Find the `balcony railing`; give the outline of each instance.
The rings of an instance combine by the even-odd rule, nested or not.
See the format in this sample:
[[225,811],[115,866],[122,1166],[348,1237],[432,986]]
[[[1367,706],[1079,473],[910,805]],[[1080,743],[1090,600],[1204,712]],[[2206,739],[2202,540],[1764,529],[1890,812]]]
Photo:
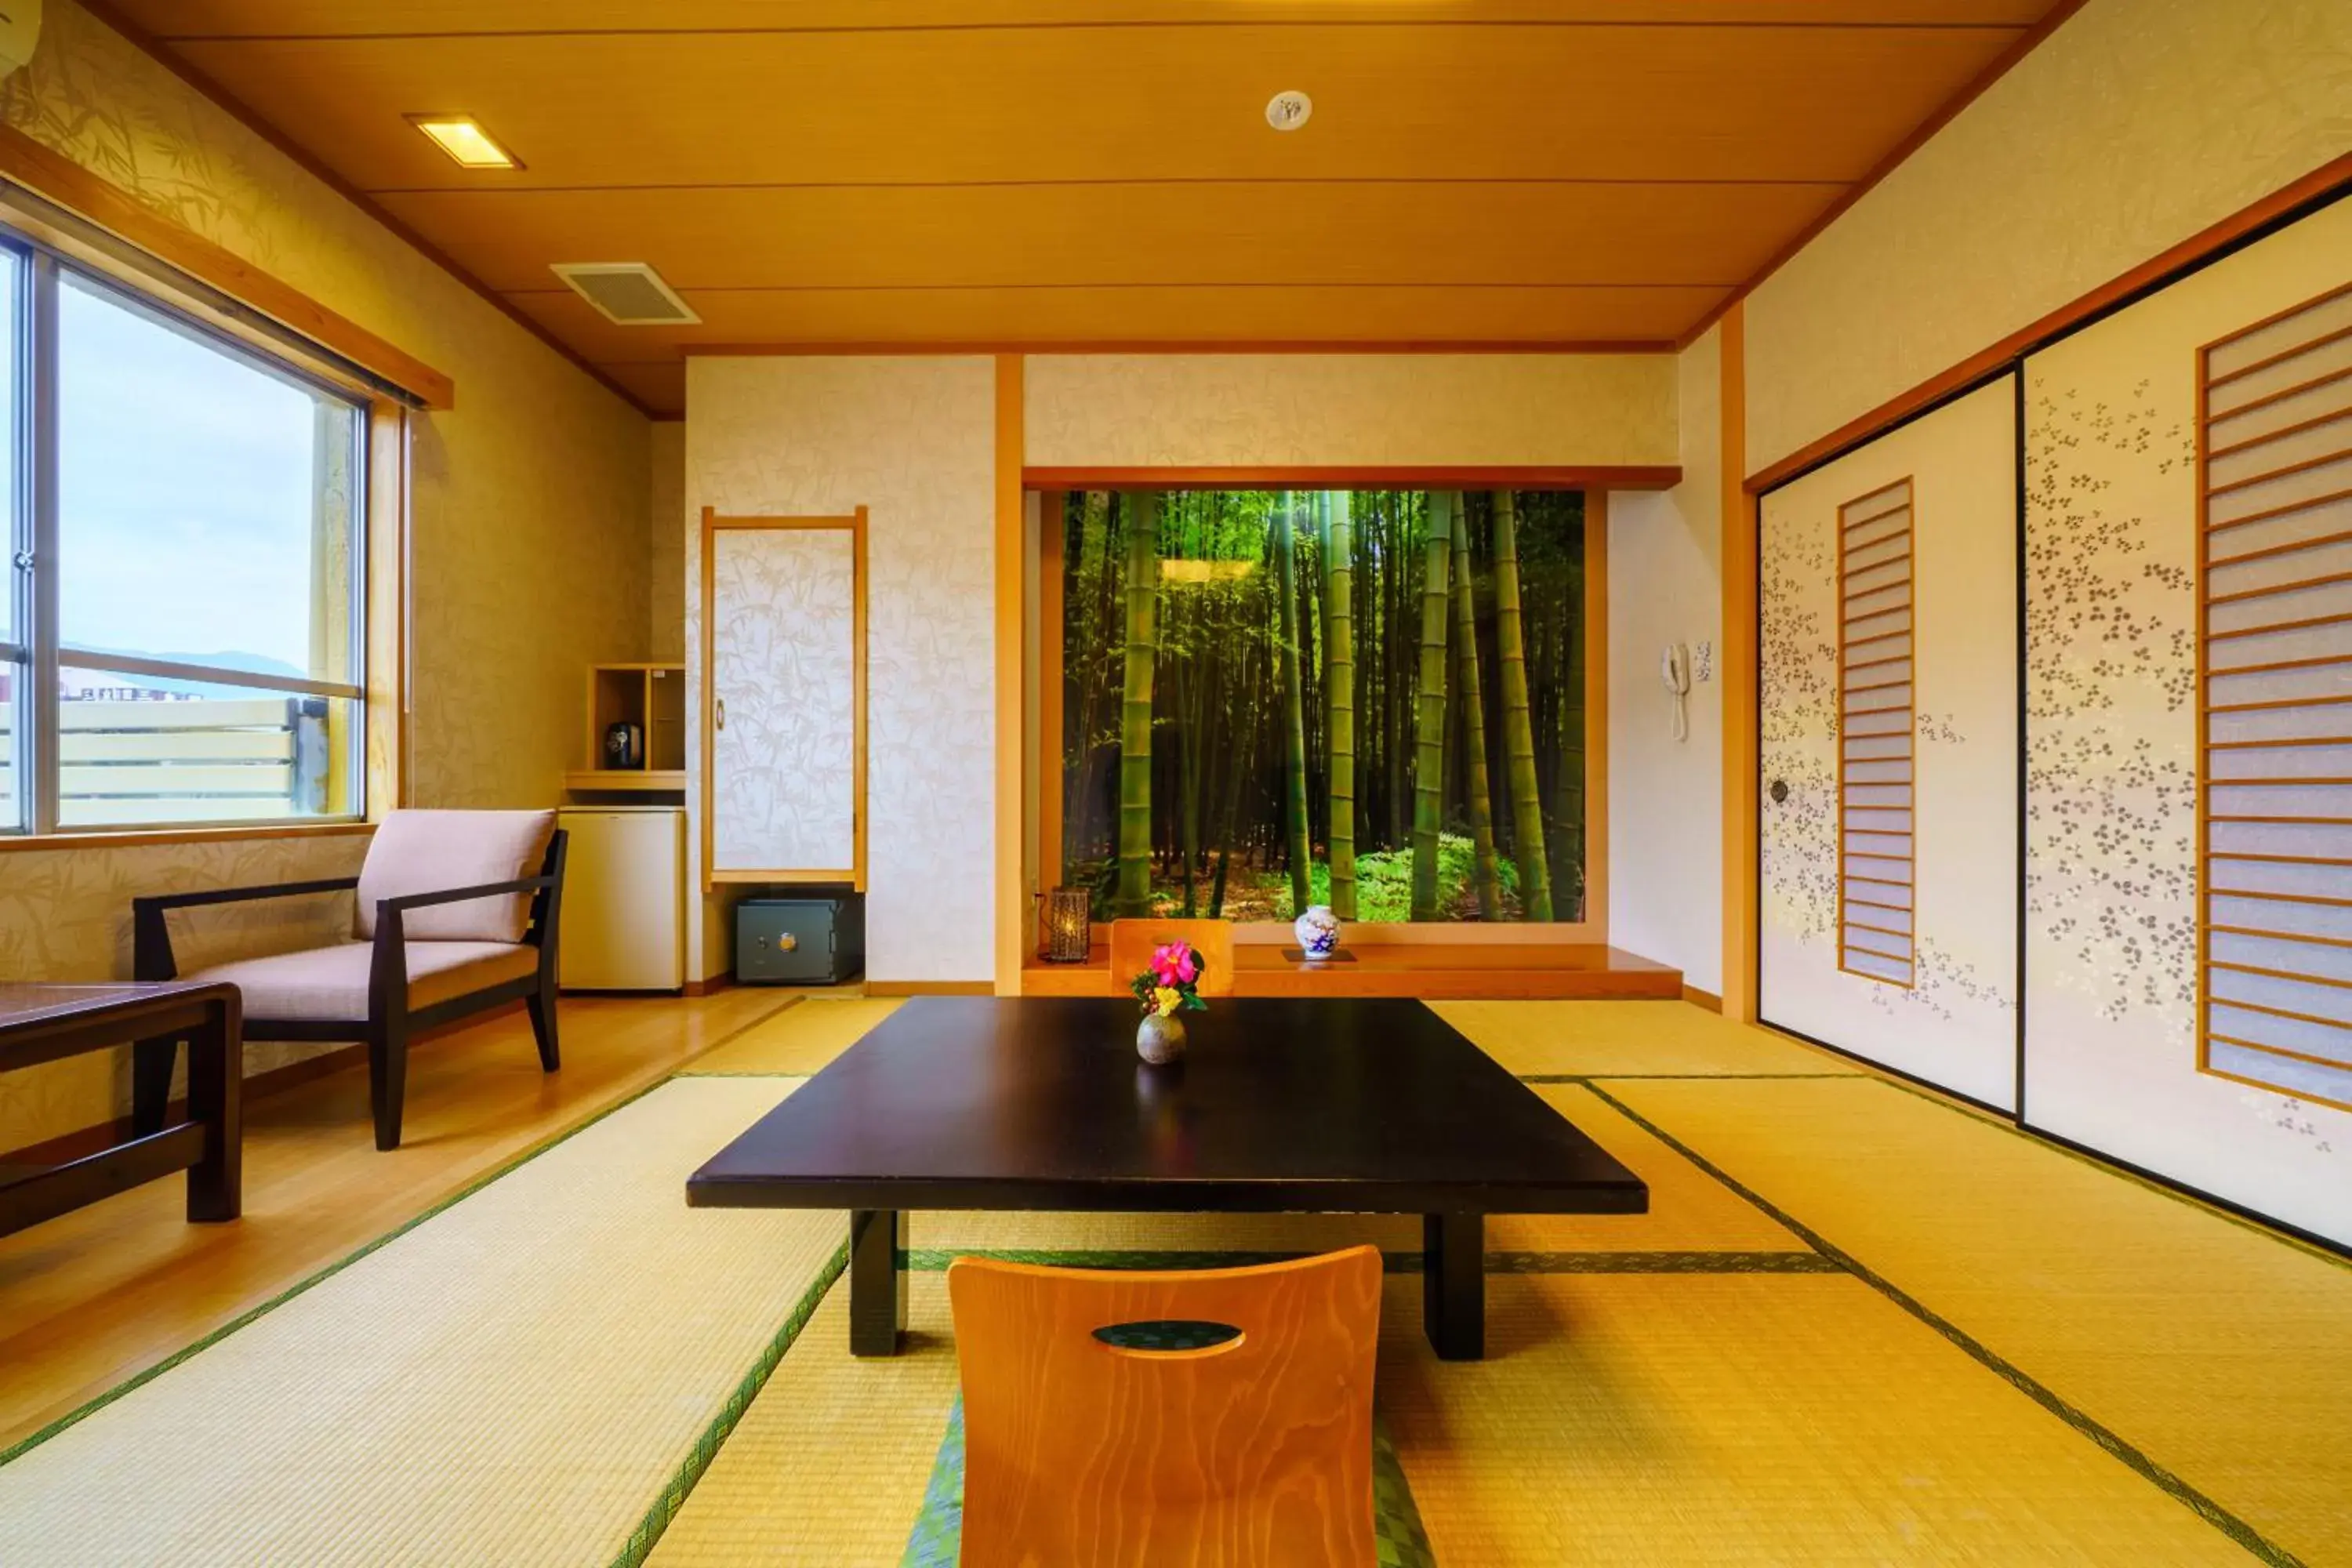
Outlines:
[[[327,811],[331,772],[327,698],[292,696],[282,698],[168,700],[68,700],[59,704],[59,824],[65,827],[129,826],[318,816]],[[0,705],[0,825],[19,821],[18,780],[4,761],[15,752],[9,709]]]

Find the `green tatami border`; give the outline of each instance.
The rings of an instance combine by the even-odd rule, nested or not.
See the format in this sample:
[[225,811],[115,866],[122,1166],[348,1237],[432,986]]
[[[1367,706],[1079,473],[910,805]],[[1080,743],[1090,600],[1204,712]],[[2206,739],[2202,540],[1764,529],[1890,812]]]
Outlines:
[[850,1250],[845,1238],[726,1399],[721,1408],[699,1435],[612,1563],[612,1568],[640,1568],[667,1527],[683,1508],[690,1493],[835,1283],[846,1269]]
[[[2305,1568],[2302,1559],[2269,1540],[2252,1525],[1963,1330],[1810,1227],[1594,1081],[1586,1086],[1601,1100],[1816,1249],[1822,1257],[1865,1283],[2193,1512],[2271,1568]],[[1885,1082],[1874,1075],[1861,1075],[1866,1082]]]
[[[1587,1250],[1580,1251],[1496,1251],[1485,1254],[1485,1272],[1498,1275],[1560,1274],[1812,1274],[1845,1272],[1843,1267],[1817,1251]],[[942,1272],[956,1259],[967,1258],[1066,1268],[1145,1270],[1184,1270],[1260,1266],[1320,1256],[1313,1251],[1283,1249],[1025,1248],[958,1247],[906,1249],[899,1254],[900,1265],[911,1272]],[[1423,1258],[1418,1250],[1382,1252],[1384,1273],[1415,1276],[1423,1272]]]
[[[116,1384],[79,1406],[0,1451],[1,1468],[330,1279],[543,1154],[680,1077],[675,1069],[583,1118],[581,1121],[536,1143],[470,1180],[419,1213]],[[805,1000],[793,995],[711,1042],[703,1051],[712,1050],[770,1021]]]

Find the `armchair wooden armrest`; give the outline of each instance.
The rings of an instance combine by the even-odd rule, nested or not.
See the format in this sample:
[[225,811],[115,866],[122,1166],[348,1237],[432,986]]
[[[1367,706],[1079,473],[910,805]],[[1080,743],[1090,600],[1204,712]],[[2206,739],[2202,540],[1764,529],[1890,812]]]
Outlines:
[[532,892],[553,886],[556,879],[549,874],[502,882],[413,894],[378,900],[377,907],[380,917],[421,907],[467,901],[483,898]]
[[[530,892],[543,897],[558,886],[558,877],[551,873],[497,883],[404,895],[378,900],[371,973],[371,1014],[383,1017],[395,999],[404,1011],[407,982],[404,914],[411,910]],[[540,946],[536,920],[525,941]]]
[[133,898],[134,979],[144,981],[168,981],[178,977],[165,912],[174,909],[257,900],[356,889],[359,879],[352,877]]

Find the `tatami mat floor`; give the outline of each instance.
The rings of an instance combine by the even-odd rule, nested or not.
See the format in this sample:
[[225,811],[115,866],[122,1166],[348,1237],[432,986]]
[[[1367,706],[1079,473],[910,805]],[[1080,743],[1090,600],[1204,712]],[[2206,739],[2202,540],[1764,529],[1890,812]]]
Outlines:
[[1798,1043],[1674,1003],[1443,1004],[1438,1009],[1652,1184],[1646,1216],[1496,1220],[1489,1227],[1489,1359],[1442,1365],[1422,1340],[1413,1226],[1371,1218],[917,1215],[908,1352],[885,1363],[850,1358],[834,1221],[805,1215],[765,1239],[701,1224],[784,1217],[684,1210],[676,1185],[700,1157],[891,1012],[891,1002],[808,1000],[736,1037],[656,1089],[0,1467],[0,1562],[227,1563],[299,1545],[303,1561],[891,1564],[905,1553],[956,1394],[942,1269],[957,1252],[983,1249],[1099,1263],[1257,1256],[1372,1239],[1391,1255],[1378,1401],[1434,1559],[1449,1564],[1868,1563],[2352,1563],[2352,1267],[2139,1183]]

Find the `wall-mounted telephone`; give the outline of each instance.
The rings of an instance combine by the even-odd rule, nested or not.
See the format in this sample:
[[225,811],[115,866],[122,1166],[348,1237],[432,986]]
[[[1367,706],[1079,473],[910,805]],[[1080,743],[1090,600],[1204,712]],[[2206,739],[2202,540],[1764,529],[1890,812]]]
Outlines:
[[1686,699],[1691,684],[1688,655],[1683,644],[1672,643],[1665,646],[1662,660],[1662,680],[1671,697],[1673,706],[1672,729],[1674,739],[1678,742],[1687,741],[1688,726]]

